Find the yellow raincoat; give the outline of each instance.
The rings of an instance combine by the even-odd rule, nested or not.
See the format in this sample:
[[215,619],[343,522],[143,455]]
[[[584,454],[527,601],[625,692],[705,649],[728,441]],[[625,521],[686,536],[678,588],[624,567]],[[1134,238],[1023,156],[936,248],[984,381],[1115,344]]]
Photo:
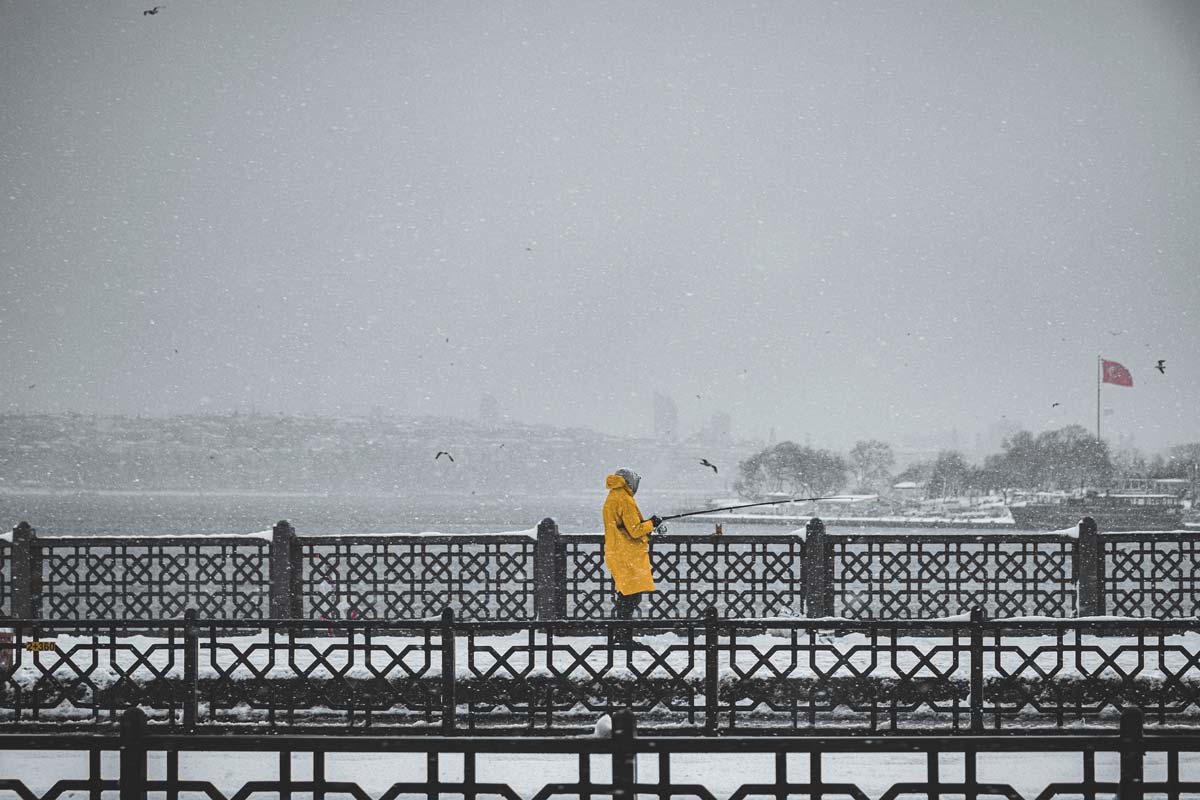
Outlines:
[[610,490],[602,510],[605,532],[605,563],[612,575],[618,592],[623,595],[656,591],[651,571],[649,553],[649,536],[654,527],[652,521],[642,521],[641,512],[624,477],[612,473],[606,477],[606,487]]

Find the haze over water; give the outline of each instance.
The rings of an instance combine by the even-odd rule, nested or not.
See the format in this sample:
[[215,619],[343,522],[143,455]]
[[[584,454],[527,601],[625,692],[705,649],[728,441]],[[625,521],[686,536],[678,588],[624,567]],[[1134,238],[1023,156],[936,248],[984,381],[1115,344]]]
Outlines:
[[909,4],[481,4],[170,3],[153,17],[126,2],[0,4],[0,359],[8,411],[159,414],[238,409],[293,413],[473,414],[487,393],[512,420],[646,434],[654,392],[674,396],[686,429],[723,410],[740,436],[789,438],[842,449],[861,438],[901,439],[958,429],[966,440],[998,423],[1038,430],[1095,422],[1097,355],[1128,365],[1134,389],[1105,388],[1105,434],[1151,448],[1200,439],[1197,302],[1200,298],[1200,7],[1193,3]]

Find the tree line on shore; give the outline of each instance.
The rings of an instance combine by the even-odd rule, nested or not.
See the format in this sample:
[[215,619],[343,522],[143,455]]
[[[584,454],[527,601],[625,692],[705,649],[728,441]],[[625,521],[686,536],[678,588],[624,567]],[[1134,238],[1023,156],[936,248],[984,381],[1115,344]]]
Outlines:
[[919,461],[894,474],[895,458],[891,445],[877,439],[858,441],[845,455],[829,450],[814,448],[786,441],[768,447],[740,462],[735,488],[743,497],[760,498],[776,492],[796,496],[823,496],[846,490],[866,494],[887,494],[895,483],[910,482],[924,486],[928,495],[944,497],[998,493],[1010,489],[1029,491],[1106,488],[1122,477],[1175,478],[1190,480],[1193,493],[1200,465],[1200,442],[1178,445],[1149,459],[1135,450],[1112,451],[1108,444],[1077,424],[1037,434],[1021,430],[1003,440],[1001,452],[987,455],[980,464],[973,464],[958,450],[943,450],[933,459]]

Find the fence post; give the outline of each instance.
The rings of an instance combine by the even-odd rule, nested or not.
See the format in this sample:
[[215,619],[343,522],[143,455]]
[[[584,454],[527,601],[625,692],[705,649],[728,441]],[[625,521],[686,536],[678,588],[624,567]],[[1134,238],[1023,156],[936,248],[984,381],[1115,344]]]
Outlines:
[[612,715],[613,728],[612,733],[613,753],[612,760],[613,800],[634,800],[634,787],[636,780],[635,719],[632,711],[627,708],[615,709]]
[[711,736],[717,735],[719,716],[719,670],[718,647],[719,642],[718,615],[716,608],[710,605],[704,612],[705,650],[705,734]]
[[40,567],[35,553],[36,543],[35,529],[26,521],[22,521],[12,530],[11,565],[11,590],[12,606],[10,610],[10,616],[17,619],[34,619],[40,617]]
[[194,732],[197,720],[198,692],[198,666],[199,644],[197,629],[197,609],[188,607],[184,613],[184,671],[183,724],[185,732],[190,733]]
[[802,570],[805,602],[805,616],[809,618],[832,616],[832,562],[824,523],[818,517],[814,517],[806,524],[806,532]]
[[295,531],[288,521],[282,519],[273,527],[269,553],[269,567],[270,597],[269,610],[271,619],[292,619],[293,606],[292,601],[292,544],[295,539]]
[[984,665],[983,642],[983,624],[986,619],[985,609],[976,605],[970,612],[970,649],[971,653],[970,668],[970,729],[972,734],[981,734],[983,730],[983,700],[984,686],[983,671]]
[[565,553],[557,524],[554,519],[547,517],[538,524],[534,558],[535,611],[536,618],[540,620],[561,619],[565,617],[566,604],[565,587]]
[[1076,557],[1077,616],[1102,616],[1105,612],[1105,603],[1102,589],[1104,566],[1104,557],[1097,524],[1093,518],[1085,517],[1079,521]]
[[146,800],[147,764],[146,731],[146,718],[144,712],[135,705],[123,712],[120,723],[119,792],[119,800]]
[[1143,755],[1144,751],[1143,734],[1143,711],[1139,708],[1126,708],[1121,712],[1119,742],[1120,761],[1119,794],[1120,800],[1135,800],[1143,797]]
[[288,554],[289,568],[290,605],[291,619],[304,619],[303,604],[303,583],[302,546],[299,538],[292,528],[292,534],[289,540]]
[[456,686],[456,642],[454,625],[455,615],[453,610],[448,607],[443,610],[441,617],[442,671],[442,691],[443,695],[442,720],[442,735],[453,735],[456,727],[456,711],[457,707]]

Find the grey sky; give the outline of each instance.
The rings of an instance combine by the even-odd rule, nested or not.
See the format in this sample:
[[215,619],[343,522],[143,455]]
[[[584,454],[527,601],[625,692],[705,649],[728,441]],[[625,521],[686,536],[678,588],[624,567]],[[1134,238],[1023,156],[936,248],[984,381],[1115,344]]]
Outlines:
[[324,3],[248,4],[172,1],[152,18],[135,3],[0,3],[0,360],[8,410],[159,413],[236,408],[309,413],[448,413],[472,417],[485,391],[516,419],[643,434],[656,390],[676,397],[685,431],[719,409],[732,413],[738,434],[804,437],[828,447],[956,427],[968,435],[1006,416],[1032,429],[1094,423],[1097,353],[1130,367],[1135,389],[1105,388],[1106,434],[1133,433],[1144,447],[1200,439],[1200,5],[1189,3]]

